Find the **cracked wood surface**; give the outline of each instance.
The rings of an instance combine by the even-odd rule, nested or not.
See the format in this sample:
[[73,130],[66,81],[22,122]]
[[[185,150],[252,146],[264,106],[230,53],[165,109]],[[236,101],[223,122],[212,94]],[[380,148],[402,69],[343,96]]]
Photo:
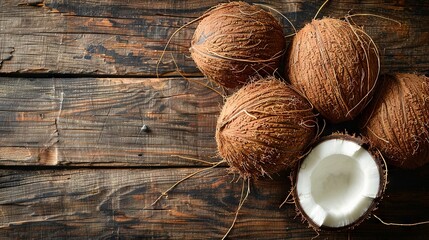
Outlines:
[[[168,195],[168,199],[163,199],[154,206],[150,206],[160,193],[180,178],[196,170],[187,168],[167,168],[163,169],[86,169],[4,170],[0,171],[0,238],[5,239],[220,239],[231,224],[241,193],[241,182],[231,182],[234,176],[226,175],[225,168],[217,168],[183,183]],[[289,203],[279,210],[279,206],[291,187],[286,174],[251,183],[251,194],[242,209],[235,227],[230,235],[230,239],[309,239],[316,236],[315,232],[297,218],[294,206]],[[374,213],[386,221],[413,222],[427,220],[428,205],[427,184],[429,180],[429,166],[415,171],[402,171],[398,169],[391,169],[390,173],[391,179],[385,200]],[[403,227],[385,226],[372,217],[353,231],[347,232],[322,233],[319,239],[426,239],[429,232],[428,226]]]
[[[241,192],[241,182],[229,174],[225,165],[184,182],[153,207],[149,206],[162,192],[182,177],[203,168],[204,164],[182,159],[177,155],[217,162],[214,135],[217,115],[223,102],[222,97],[203,85],[208,84],[189,57],[188,49],[195,25],[187,27],[173,39],[160,66],[165,78],[155,79],[156,63],[169,36],[179,27],[221,1],[89,0],[0,0],[0,239],[220,239],[232,222]],[[354,21],[360,25],[373,37],[382,55],[382,71],[429,72],[429,1],[380,0],[356,1],[341,0],[328,3],[318,16],[342,17],[348,13],[371,13],[398,20],[402,25],[375,17],[353,17]],[[238,221],[230,235],[230,239],[310,239],[316,235],[296,214],[293,205],[287,204],[281,209],[277,208],[290,190],[289,172],[285,172],[271,179],[263,179],[252,184],[251,194],[241,210]],[[388,222],[411,223],[428,220],[429,198],[427,189],[429,165],[419,169],[407,172],[396,168],[389,169],[389,183],[385,197],[375,214]],[[385,226],[373,217],[351,232],[324,232],[316,239],[428,239],[429,225],[410,227]],[[275,1],[259,1],[277,9],[290,19],[298,29],[311,20],[323,1]],[[195,76],[188,82],[178,76],[172,56],[186,76]],[[286,35],[293,32],[286,21],[282,19]]]
[[[0,4],[0,53],[7,52],[7,48],[14,48],[13,57],[1,65],[0,73],[41,73],[140,76],[155,76],[156,63],[168,39],[176,29],[195,18],[221,1],[145,1],[133,0],[91,1],[71,0],[67,1],[53,0],[2,0]],[[429,49],[429,1],[389,1],[371,0],[364,3],[357,1],[335,1],[326,5],[319,15],[340,18],[349,13],[365,13],[374,14],[400,21],[401,25],[389,20],[369,16],[353,17],[354,22],[363,26],[379,47],[382,61],[382,72],[399,71],[407,72],[416,71],[424,73],[429,71],[429,57],[427,53]],[[177,75],[172,57],[174,57],[180,69],[188,75],[201,75],[189,55],[189,48],[195,25],[193,24],[177,34],[168,48],[164,59],[160,65],[160,73],[168,75]],[[291,20],[298,29],[311,20],[323,1],[270,1],[262,2],[282,13]],[[286,35],[293,32],[285,19],[282,20]]]
[[223,100],[221,96],[203,85],[208,83],[202,78],[194,78],[191,82],[177,78],[144,79],[120,78],[1,78],[0,91],[0,132],[2,136],[0,140],[0,165],[74,165],[87,166],[91,165],[120,166],[159,166],[194,165],[194,163],[173,156],[178,155],[209,160],[216,156],[216,143],[214,137],[216,122]]

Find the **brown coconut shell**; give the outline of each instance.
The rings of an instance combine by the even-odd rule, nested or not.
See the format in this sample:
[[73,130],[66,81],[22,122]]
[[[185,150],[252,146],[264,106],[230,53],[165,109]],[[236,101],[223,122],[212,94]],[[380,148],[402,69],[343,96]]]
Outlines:
[[410,169],[420,167],[429,162],[429,78],[425,76],[420,76],[412,74],[403,74],[399,73],[394,75],[385,75],[381,78],[381,82],[376,96],[365,112],[361,121],[361,128],[362,132],[371,142],[375,147],[379,148],[389,164],[400,167]]
[[227,88],[234,88],[242,85],[248,81],[250,76],[262,75],[260,76],[272,75],[279,67],[281,58],[285,49],[285,39],[283,33],[283,29],[279,22],[268,12],[257,6],[242,2],[232,2],[221,4],[206,13],[196,29],[191,42],[190,52],[193,59],[197,66],[208,79],[214,81]]
[[286,168],[293,167],[303,154],[308,145],[315,139],[317,132],[317,120],[311,104],[291,87],[272,76],[246,85],[229,97],[224,105],[217,122],[216,139],[219,155],[226,160],[232,171],[238,173],[244,178],[252,177],[256,178],[266,175],[270,175]]
[[379,190],[377,194],[372,203],[364,214],[354,222],[348,225],[336,228],[324,226],[318,226],[305,212],[299,203],[299,196],[297,192],[296,186],[298,174],[301,164],[304,159],[298,163],[291,173],[290,177],[292,184],[291,194],[294,200],[296,211],[301,218],[303,222],[307,222],[309,226],[317,232],[322,231],[341,231],[352,230],[358,226],[367,219],[369,219],[377,208],[383,198],[386,188],[388,182],[387,175],[386,167],[377,149],[370,145],[370,142],[364,137],[359,137],[354,135],[350,135],[346,133],[337,132],[323,137],[319,139],[310,146],[312,148],[325,141],[333,139],[343,139],[349,141],[355,142],[362,147],[367,150],[374,159],[378,168],[380,175]]
[[365,107],[371,99],[378,75],[380,65],[378,51],[374,43],[368,35],[361,29],[341,20],[329,18],[314,20],[299,31],[294,38],[289,48],[287,56],[286,71],[291,83],[302,92],[320,113],[331,122],[336,123],[354,119]]

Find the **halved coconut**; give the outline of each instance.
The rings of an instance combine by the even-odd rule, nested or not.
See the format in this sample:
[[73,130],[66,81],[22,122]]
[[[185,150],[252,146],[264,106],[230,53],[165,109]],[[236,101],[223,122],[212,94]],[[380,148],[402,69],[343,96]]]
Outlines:
[[362,139],[348,135],[338,134],[334,134],[321,140],[301,162],[294,177],[295,183],[294,195],[296,207],[313,228],[317,230],[324,229],[330,229],[335,230],[343,228],[352,228],[356,226],[370,215],[383,195],[386,181],[382,165],[377,156],[369,151],[367,145]]

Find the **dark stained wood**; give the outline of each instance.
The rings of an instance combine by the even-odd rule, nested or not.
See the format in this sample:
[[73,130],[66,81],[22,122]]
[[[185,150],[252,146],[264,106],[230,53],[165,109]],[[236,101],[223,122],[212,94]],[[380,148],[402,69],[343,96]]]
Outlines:
[[[64,170],[9,170],[3,169],[0,173],[0,235],[5,238],[34,239],[58,239],[62,238],[79,239],[148,239],[220,239],[230,225],[239,200],[242,185],[240,181],[231,183],[233,177],[226,174],[225,168],[217,168],[208,173],[184,182],[155,206],[149,206],[160,192],[182,177],[197,169],[167,168],[165,169],[86,169]],[[251,193],[240,213],[237,224],[230,235],[231,239],[308,239],[317,235],[296,217],[294,205],[286,205],[282,209],[278,208],[291,187],[286,173],[272,179],[267,179],[252,183]],[[399,222],[412,222],[426,220],[429,208],[426,184],[429,180],[429,166],[416,171],[401,171],[394,169],[390,170],[391,183],[387,192],[389,196],[375,213],[382,219]],[[372,217],[352,232],[324,233],[318,239],[425,239],[429,233],[428,226],[405,227],[385,226]]]
[[223,101],[221,96],[203,84],[208,84],[203,78],[195,78],[188,81],[180,78],[142,79],[118,78],[0,78],[0,161],[0,165],[80,165],[155,166],[192,165],[196,163],[171,156],[179,155],[209,160],[216,155],[216,143],[214,138],[217,116]]
[[[79,0],[62,1],[58,0],[3,0],[0,4],[0,62],[0,73],[42,73],[141,76],[155,76],[156,63],[168,38],[181,26],[190,21],[221,1],[141,1],[137,0],[87,1],[83,3]],[[402,25],[375,17],[357,17],[353,18],[357,24],[362,25],[378,45],[382,54],[383,72],[398,71],[427,73],[429,69],[429,24],[429,2],[425,1],[370,0],[365,2],[344,0],[330,2],[321,12],[319,16],[343,17],[349,12],[375,14],[400,21]],[[162,74],[177,75],[171,55],[175,58],[180,68],[189,75],[200,75],[189,55],[188,50],[195,24],[179,32],[167,50],[166,55],[159,68]],[[282,1],[262,1],[266,4],[280,11],[294,23],[298,29],[311,20],[323,1]],[[287,22],[283,19],[286,34],[293,33]]]
[[[154,207],[149,206],[161,193],[181,178],[202,168],[203,164],[180,159],[174,154],[217,162],[214,135],[217,117],[223,98],[203,85],[208,84],[189,57],[188,49],[196,24],[189,26],[175,36],[160,66],[161,79],[156,79],[156,64],[167,41],[174,31],[221,1],[131,0],[0,0],[0,239],[220,239],[231,224],[239,201],[242,185],[222,166],[182,183]],[[382,72],[395,71],[429,73],[429,1],[373,0],[361,1],[341,0],[329,2],[319,15],[340,18],[349,13],[368,13],[398,20],[402,25],[375,17],[353,17],[354,22],[361,25],[373,38],[382,53]],[[273,178],[252,183],[251,193],[239,216],[238,221],[230,235],[230,239],[310,239],[316,235],[296,214],[293,204],[278,208],[291,187],[287,172]],[[427,187],[429,180],[429,166],[412,171],[389,168],[389,184],[385,197],[375,214],[389,222],[410,223],[428,220],[429,198]],[[373,217],[351,232],[323,233],[317,239],[428,239],[429,225],[410,227],[385,226]],[[258,1],[277,9],[291,20],[298,29],[311,20],[323,1],[293,0]],[[194,77],[188,81],[178,76],[172,56],[185,75]],[[285,19],[276,14],[285,26],[285,35],[293,32]],[[342,125],[327,128],[343,129]]]

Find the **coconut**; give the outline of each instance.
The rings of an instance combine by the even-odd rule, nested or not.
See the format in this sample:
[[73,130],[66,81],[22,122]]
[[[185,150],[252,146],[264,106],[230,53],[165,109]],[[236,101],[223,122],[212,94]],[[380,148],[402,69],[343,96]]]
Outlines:
[[216,130],[216,140],[219,154],[228,164],[233,173],[237,173],[245,179],[252,177],[256,178],[266,175],[270,175],[284,169],[294,166],[303,154],[308,145],[315,139],[317,131],[317,120],[311,104],[307,100],[288,85],[273,77],[268,78],[247,84],[227,99],[218,118]]
[[193,59],[197,66],[207,78],[220,84],[228,88],[234,88],[247,82],[250,76],[260,75],[262,76],[271,75],[278,69],[285,47],[285,40],[282,27],[278,21],[268,12],[257,6],[242,2],[232,2],[221,4],[204,14],[203,18],[195,30],[191,43],[190,51]]
[[344,21],[330,18],[325,18],[320,20],[314,20],[299,31],[294,38],[288,51],[286,71],[292,85],[299,89],[322,115],[333,123],[337,123],[353,119],[360,113],[370,100],[375,86],[380,67],[378,51],[373,41],[363,30]]
[[357,226],[365,219],[369,217],[380,201],[384,193],[387,177],[384,173],[383,166],[378,154],[369,147],[368,143],[361,138],[342,134],[333,134],[323,138],[317,142],[310,152],[299,164],[292,178],[294,183],[293,194],[296,207],[303,217],[316,231],[323,230],[332,230],[351,229]]
[[425,76],[420,76],[411,74],[384,75],[377,95],[364,115],[361,122],[362,132],[371,142],[375,146],[382,152],[389,164],[404,168],[417,168],[429,162],[429,78]]

